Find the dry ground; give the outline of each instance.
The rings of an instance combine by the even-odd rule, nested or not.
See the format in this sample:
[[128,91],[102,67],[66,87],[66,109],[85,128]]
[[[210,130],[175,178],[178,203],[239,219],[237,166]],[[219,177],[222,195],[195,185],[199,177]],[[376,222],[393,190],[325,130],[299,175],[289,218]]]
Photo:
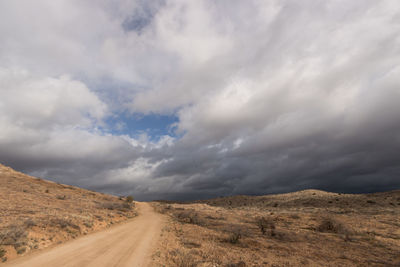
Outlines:
[[27,266],[32,267],[54,266],[59,267],[126,267],[152,266],[149,262],[151,259],[151,255],[160,234],[164,221],[164,216],[158,213],[154,212],[153,208],[147,203],[142,203],[138,202],[137,207],[139,215],[132,219],[119,224],[107,229],[88,235],[81,237],[61,245],[9,261],[5,266],[10,267],[23,267]]
[[154,266],[296,266],[400,266],[400,191],[372,194],[358,195],[330,193],[316,190],[307,190],[288,194],[253,197],[245,196],[229,197],[183,204],[160,202],[153,204],[158,211],[169,215],[169,224],[163,230],[160,244],[154,256]]
[[134,204],[129,200],[78,188],[31,177],[0,164],[0,263],[35,250],[62,243],[66,241],[101,229],[136,216]]

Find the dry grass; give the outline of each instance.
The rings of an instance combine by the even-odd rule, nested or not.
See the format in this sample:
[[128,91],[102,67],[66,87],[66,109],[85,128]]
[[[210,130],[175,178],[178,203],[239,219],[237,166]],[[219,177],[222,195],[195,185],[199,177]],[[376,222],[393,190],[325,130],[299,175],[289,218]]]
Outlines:
[[154,204],[157,210],[170,216],[170,224],[163,231],[162,240],[154,259],[154,266],[355,266],[400,266],[400,205],[392,205],[400,200],[400,191],[366,195],[353,195],[330,193],[314,190],[308,190],[289,194],[256,197],[242,196],[216,199],[194,203],[170,203],[159,202]]
[[30,251],[50,246],[106,227],[135,216],[136,212],[132,200],[103,194],[70,186],[47,181],[22,174],[0,164],[0,260],[5,261],[15,257],[19,254],[24,254]]

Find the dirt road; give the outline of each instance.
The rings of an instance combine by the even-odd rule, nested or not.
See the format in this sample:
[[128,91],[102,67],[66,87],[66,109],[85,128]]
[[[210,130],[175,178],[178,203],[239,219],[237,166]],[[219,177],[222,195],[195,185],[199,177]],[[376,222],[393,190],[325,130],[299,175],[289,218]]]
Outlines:
[[163,216],[153,211],[153,208],[147,203],[137,203],[139,216],[127,222],[99,232],[91,234],[44,251],[25,256],[10,262],[2,266],[7,266],[51,267],[55,266],[64,267],[76,267],[85,266],[89,267],[134,266],[148,266],[154,246],[160,234],[163,223]]

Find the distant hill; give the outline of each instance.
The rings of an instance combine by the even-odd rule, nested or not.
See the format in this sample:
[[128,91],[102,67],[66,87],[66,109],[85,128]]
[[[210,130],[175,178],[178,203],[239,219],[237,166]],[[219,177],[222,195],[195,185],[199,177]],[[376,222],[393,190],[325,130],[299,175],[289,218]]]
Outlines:
[[260,196],[251,196],[241,195],[217,198],[205,200],[194,201],[191,203],[202,203],[214,206],[227,207],[278,207],[287,208],[312,207],[314,208],[329,207],[341,209],[363,209],[373,207],[378,207],[382,208],[387,207],[400,206],[400,190],[386,192],[366,194],[346,194],[326,192],[325,191],[310,189],[311,190],[306,190],[282,194],[275,194]]

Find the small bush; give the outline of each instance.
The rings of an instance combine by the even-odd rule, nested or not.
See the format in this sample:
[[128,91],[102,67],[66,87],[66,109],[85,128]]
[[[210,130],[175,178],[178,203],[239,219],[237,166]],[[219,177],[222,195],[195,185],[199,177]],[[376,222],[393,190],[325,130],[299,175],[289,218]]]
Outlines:
[[46,188],[45,193],[49,193],[49,189],[47,189]]
[[99,208],[111,210],[117,210],[125,212],[131,210],[132,210],[132,205],[128,203],[121,203],[109,202],[106,202],[99,204]]
[[65,200],[66,199],[66,195],[60,196],[59,194],[56,198],[60,200]]
[[237,262],[239,263],[231,263],[226,265],[226,267],[246,267],[246,263],[242,261]]
[[134,200],[133,196],[127,196],[126,198],[126,202],[130,203]]
[[248,233],[246,228],[240,225],[225,225],[225,227],[221,228],[222,231],[228,234],[228,237],[222,240],[222,242],[227,242],[232,244],[236,244],[239,243],[240,239],[242,239],[242,237],[247,235]]
[[204,223],[202,219],[200,217],[198,213],[193,210],[184,210],[186,211],[179,212],[174,214],[176,218],[179,222],[185,223],[194,224],[201,226],[205,224]]
[[100,221],[104,221],[103,217],[99,215],[95,215],[95,218],[99,220]]
[[84,222],[85,227],[90,228],[94,227],[93,226],[93,222]]
[[300,219],[300,216],[296,214],[294,214],[290,216],[292,219]]
[[0,248],[0,258],[2,258],[6,253],[6,251],[2,248]]
[[36,226],[37,225],[36,222],[31,219],[27,219],[29,220],[25,221],[24,225],[29,228],[32,227]]
[[0,231],[0,245],[11,245],[15,247],[16,248],[20,247],[26,244],[27,240],[27,232],[20,226],[14,225],[12,225],[7,228]]
[[273,236],[275,232],[274,231],[275,227],[275,223],[271,220],[273,219],[267,219],[264,217],[260,217],[262,218],[257,219],[257,225],[259,228],[262,234],[264,235],[269,231],[271,236]]
[[198,266],[198,265],[195,259],[191,253],[190,252],[180,251],[170,251],[173,252],[169,254],[175,255],[174,256],[174,260],[173,258],[174,266],[181,267],[194,267]]
[[80,226],[79,226],[73,223],[68,220],[60,218],[55,218],[57,219],[52,219],[51,222],[52,225],[57,225],[61,227],[63,229],[67,228],[71,228],[80,231]]
[[235,244],[239,243],[239,239],[240,240],[242,236],[240,232],[241,231],[235,231],[231,233],[228,239],[229,242],[233,244]]
[[348,229],[341,223],[332,218],[325,218],[316,229],[320,232],[327,232],[334,233],[347,234],[349,233]]
[[17,250],[17,254],[21,254],[25,253],[26,249],[26,247],[22,247],[18,249]]

